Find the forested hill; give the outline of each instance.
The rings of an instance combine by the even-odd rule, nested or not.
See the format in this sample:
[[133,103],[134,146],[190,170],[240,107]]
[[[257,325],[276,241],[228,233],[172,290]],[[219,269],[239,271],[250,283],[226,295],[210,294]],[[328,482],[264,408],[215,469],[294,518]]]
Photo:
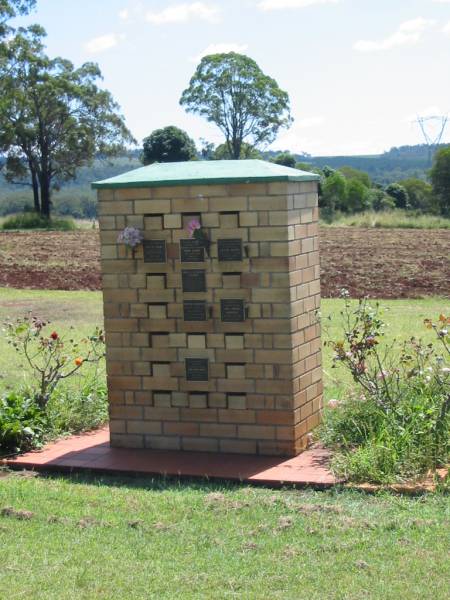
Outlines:
[[[329,156],[314,157],[309,155],[295,155],[299,162],[319,168],[326,166],[333,168],[348,166],[367,172],[373,181],[384,185],[410,177],[426,178],[427,172],[431,166],[429,148],[425,145],[395,147],[381,155]],[[113,160],[95,160],[92,166],[83,168],[78,173],[75,181],[64,184],[64,188],[71,187],[81,187],[88,189],[93,181],[105,179],[142,166],[139,157],[140,151],[134,151],[129,156],[117,158]],[[0,174],[0,194],[27,189],[8,185]],[[264,153],[264,158],[269,159],[276,156],[278,152],[270,151]]]
[[[367,172],[374,183],[385,185],[412,177],[425,179],[431,164],[429,150],[426,145],[396,147],[380,155],[362,156],[337,156],[313,157],[309,155],[296,155],[297,160],[301,163],[301,168],[320,168],[327,166],[334,168],[349,166]],[[75,180],[64,184],[60,192],[55,192],[53,198],[55,209],[62,214],[70,214],[81,217],[95,214],[96,206],[95,200],[96,194],[91,188],[91,182],[109,178],[142,166],[139,149],[129,155],[110,160],[96,159],[92,166],[80,169]],[[0,171],[0,215],[23,210],[25,206],[30,206],[32,201],[31,190],[29,186],[8,185]],[[276,156],[278,152],[263,152],[263,156],[267,161]]]
[[[299,162],[308,163],[315,167],[321,168],[327,166],[334,168],[349,166],[367,172],[373,181],[384,185],[411,177],[425,179],[431,166],[431,154],[427,145],[421,145],[395,147],[381,155],[337,156],[327,156],[315,157],[298,155]],[[434,149],[447,146],[447,144],[443,144]]]

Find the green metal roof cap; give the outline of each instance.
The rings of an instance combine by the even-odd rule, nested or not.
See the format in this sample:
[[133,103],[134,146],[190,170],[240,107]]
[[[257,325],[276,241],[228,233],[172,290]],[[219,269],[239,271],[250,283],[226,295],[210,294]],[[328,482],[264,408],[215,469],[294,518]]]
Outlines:
[[321,178],[316,174],[307,172],[261,160],[219,160],[215,161],[195,161],[171,163],[157,163],[127,172],[118,176],[101,181],[95,182],[91,185],[95,189],[113,189],[143,187],[157,187],[185,185],[204,185],[246,183],[287,182],[317,181]]

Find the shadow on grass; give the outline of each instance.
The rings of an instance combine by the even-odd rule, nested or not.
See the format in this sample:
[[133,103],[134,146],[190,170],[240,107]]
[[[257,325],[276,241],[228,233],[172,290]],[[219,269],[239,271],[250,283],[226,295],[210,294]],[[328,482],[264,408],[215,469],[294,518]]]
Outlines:
[[176,476],[131,474],[127,475],[104,474],[84,472],[74,472],[70,473],[58,472],[39,472],[38,477],[45,480],[64,481],[73,484],[135,489],[157,492],[176,491],[186,491],[186,489],[207,493],[219,491],[234,491],[255,486],[235,481],[230,481],[217,479],[213,480]]

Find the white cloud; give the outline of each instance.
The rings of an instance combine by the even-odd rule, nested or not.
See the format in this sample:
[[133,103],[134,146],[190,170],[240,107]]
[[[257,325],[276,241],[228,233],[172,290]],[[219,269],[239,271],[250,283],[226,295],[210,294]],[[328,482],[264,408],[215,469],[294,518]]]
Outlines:
[[314,117],[309,117],[295,121],[294,122],[294,129],[305,129],[314,127],[322,124],[325,120],[326,119],[322,116],[312,116]]
[[438,116],[438,117],[446,114],[446,111],[442,111],[440,107],[435,105],[431,105],[415,112],[409,114],[405,116],[404,121],[408,123],[413,125],[417,123],[417,118],[428,118]]
[[258,7],[262,10],[267,11],[289,9],[305,8],[310,6],[324,4],[335,4],[341,1],[339,0],[262,0],[258,3]]
[[312,129],[319,126],[325,122],[325,118],[322,116],[312,116],[301,119],[296,119],[291,127],[286,131],[282,131],[274,144],[272,144],[272,148],[278,148],[290,149],[291,151],[300,153],[306,150],[306,145],[311,146],[311,139],[305,136],[304,129]]
[[443,28],[442,30],[445,34],[450,35],[450,20]]
[[197,19],[206,21],[212,23],[217,23],[219,20],[220,10],[215,6],[201,2],[194,2],[190,3],[184,3],[170,6],[158,12],[148,11],[146,14],[146,20],[151,23],[157,25],[172,23],[185,23],[192,19]]
[[86,43],[84,47],[87,52],[94,54],[102,52],[112,48],[116,46],[125,39],[125,35],[123,34],[110,33],[94,38]]
[[195,57],[193,57],[189,60],[196,63],[200,61],[203,57],[211,54],[222,53],[236,52],[241,54],[246,52],[248,48],[248,44],[228,43],[219,43],[215,44],[211,44]]
[[383,39],[375,41],[365,40],[359,40],[354,45],[354,49],[362,52],[381,51],[405,45],[414,45],[420,41],[425,30],[436,24],[434,20],[419,17],[405,22],[401,24],[395,33]]
[[120,10],[118,14],[120,19],[123,20],[128,20],[130,16],[130,12],[127,8],[123,8],[125,9]]
[[314,5],[333,4],[337,4],[341,0],[260,0],[257,5],[261,10],[268,11],[288,9],[296,9],[309,7]]

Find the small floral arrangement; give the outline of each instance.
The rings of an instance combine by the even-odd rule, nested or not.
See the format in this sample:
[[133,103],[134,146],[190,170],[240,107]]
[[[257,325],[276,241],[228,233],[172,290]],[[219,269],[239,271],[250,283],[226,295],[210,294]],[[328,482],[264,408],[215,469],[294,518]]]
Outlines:
[[201,223],[196,219],[192,219],[188,224],[186,228],[190,238],[198,240],[204,249],[208,257],[211,243],[206,232],[202,228]]
[[141,231],[137,228],[133,227],[126,227],[119,235],[117,239],[118,243],[122,243],[129,247],[133,249],[137,246],[142,243],[143,239],[143,235]]

